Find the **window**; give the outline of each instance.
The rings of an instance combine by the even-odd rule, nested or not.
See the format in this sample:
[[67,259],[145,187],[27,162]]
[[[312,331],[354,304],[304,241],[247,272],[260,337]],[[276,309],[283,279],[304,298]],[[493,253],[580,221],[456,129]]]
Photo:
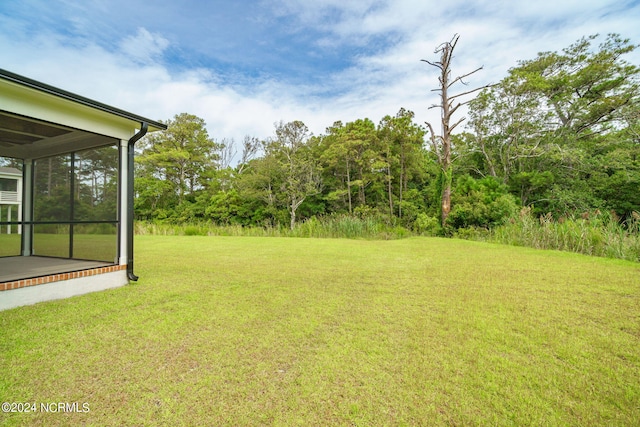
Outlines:
[[18,183],[18,179],[0,178],[0,191],[11,192],[17,192]]

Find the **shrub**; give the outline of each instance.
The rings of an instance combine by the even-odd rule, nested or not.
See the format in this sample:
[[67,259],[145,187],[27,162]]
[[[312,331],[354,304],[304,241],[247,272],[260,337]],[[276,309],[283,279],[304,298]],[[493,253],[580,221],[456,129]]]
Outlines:
[[454,228],[480,227],[487,228],[502,224],[517,212],[517,203],[515,198],[507,192],[507,188],[492,176],[477,180],[467,175],[458,179],[452,199],[452,209],[448,218],[448,225]]
[[441,230],[440,222],[437,218],[428,215],[424,213],[419,213],[416,217],[413,226],[413,230],[418,234],[434,236],[440,234]]
[[205,235],[206,235],[206,231],[204,234],[199,227],[193,226],[186,226],[184,229],[184,235],[186,236]]

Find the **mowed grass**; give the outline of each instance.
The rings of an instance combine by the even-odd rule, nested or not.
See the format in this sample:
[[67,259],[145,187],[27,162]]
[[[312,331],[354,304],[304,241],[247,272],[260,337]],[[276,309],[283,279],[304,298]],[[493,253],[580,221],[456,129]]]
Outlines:
[[[78,233],[74,235],[74,258],[114,262],[117,250],[117,236],[108,234],[82,234]],[[69,256],[69,234],[62,234],[35,233],[34,238],[34,251],[36,255],[59,257],[65,258]],[[0,257],[7,256],[16,256],[20,255],[21,247],[21,235],[17,234],[0,234]]]
[[387,241],[239,237],[165,236],[136,237],[137,283],[114,290],[0,312],[0,401],[89,403],[89,413],[0,413],[1,424],[48,426],[77,425],[113,426],[130,425],[202,426],[224,425],[640,425],[640,264],[622,261],[457,240],[421,238]]
[[10,234],[6,234],[4,227],[0,227],[0,256],[16,256],[20,254],[21,246],[21,236],[16,233]]

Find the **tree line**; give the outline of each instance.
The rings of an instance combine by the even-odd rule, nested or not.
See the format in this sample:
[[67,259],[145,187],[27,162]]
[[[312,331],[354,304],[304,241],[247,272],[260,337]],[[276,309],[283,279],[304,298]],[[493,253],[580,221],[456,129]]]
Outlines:
[[[460,228],[479,227],[490,228],[506,222],[526,206],[536,215],[550,214],[557,218],[579,215],[598,210],[612,212],[622,220],[640,210],[640,135],[639,68],[625,60],[637,46],[615,34],[584,37],[561,51],[540,53],[534,59],[520,61],[499,83],[454,94],[448,89],[475,73],[452,74],[451,56],[458,37],[436,49],[440,61],[427,61],[442,71],[436,89],[441,95],[443,134],[436,134],[430,123],[416,124],[414,112],[402,109],[375,122],[367,118],[331,124],[322,135],[312,135],[303,121],[276,122],[272,136],[262,139],[248,136],[240,143],[227,139],[216,140],[208,134],[204,120],[184,112],[167,121],[168,130],[151,134],[140,142],[136,165],[136,215],[142,220],[180,222],[206,221],[224,225],[295,227],[298,222],[314,217],[344,214],[372,218],[422,233],[443,233]],[[460,105],[467,105],[467,116],[455,116]],[[464,102],[458,101],[471,94],[476,96]],[[459,125],[459,134],[451,132]]]

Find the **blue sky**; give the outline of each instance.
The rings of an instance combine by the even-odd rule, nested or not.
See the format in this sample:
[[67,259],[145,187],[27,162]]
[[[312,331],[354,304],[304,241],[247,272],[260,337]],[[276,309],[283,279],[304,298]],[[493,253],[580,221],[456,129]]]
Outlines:
[[[434,49],[458,32],[460,39],[454,64],[454,74],[463,74],[483,65],[484,69],[468,79],[472,87],[499,81],[519,60],[533,59],[538,52],[561,50],[584,35],[618,33],[640,44],[640,1],[580,0],[448,0],[269,0],[210,1],[182,0],[23,0],[0,2],[0,67],[150,118],[166,120],[183,111],[205,118],[210,135],[218,140],[233,138],[240,143],[245,134],[262,138],[272,135],[275,121],[303,120],[316,135],[337,120],[348,121],[367,117],[376,122],[403,107],[414,111],[418,122],[437,121],[437,111],[427,109],[438,99],[432,90],[437,84],[437,72],[420,59],[435,59]],[[640,66],[640,51],[627,59]]]

